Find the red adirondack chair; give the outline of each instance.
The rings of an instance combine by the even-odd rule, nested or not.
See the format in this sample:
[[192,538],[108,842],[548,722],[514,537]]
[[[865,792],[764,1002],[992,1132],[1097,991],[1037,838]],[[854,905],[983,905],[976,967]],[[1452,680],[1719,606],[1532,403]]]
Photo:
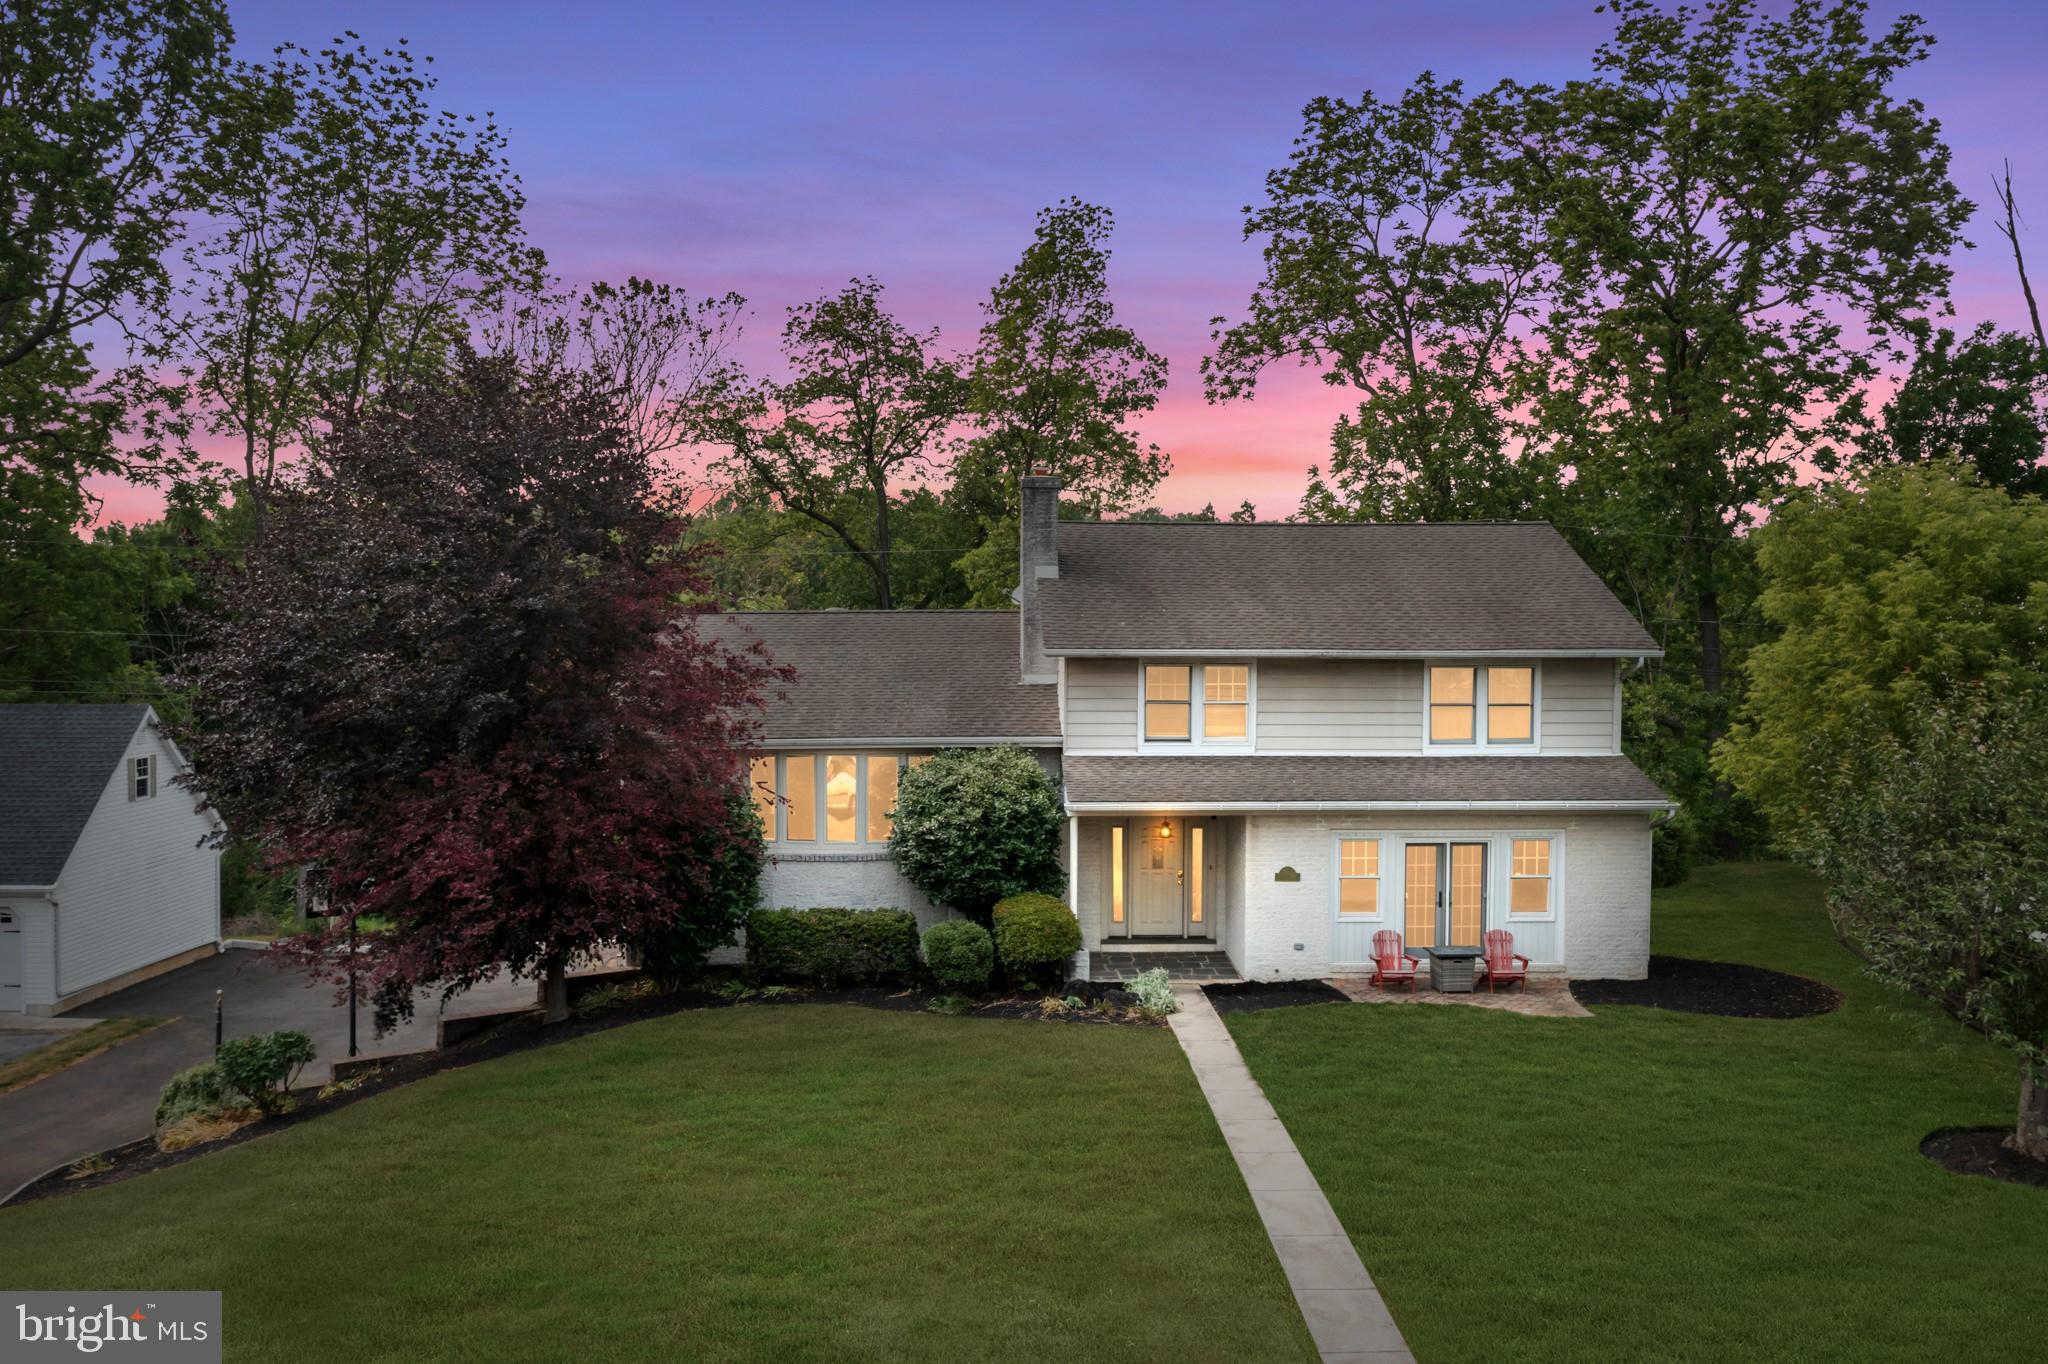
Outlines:
[[1512,933],[1506,930],[1496,929],[1484,933],[1484,953],[1486,968],[1486,979],[1490,993],[1494,991],[1496,984],[1519,983],[1525,988],[1530,958],[1515,953]]
[[1412,994],[1415,989],[1418,959],[1404,951],[1402,933],[1391,930],[1382,930],[1373,935],[1373,954],[1374,968],[1370,983],[1387,989],[1393,982],[1406,981]]

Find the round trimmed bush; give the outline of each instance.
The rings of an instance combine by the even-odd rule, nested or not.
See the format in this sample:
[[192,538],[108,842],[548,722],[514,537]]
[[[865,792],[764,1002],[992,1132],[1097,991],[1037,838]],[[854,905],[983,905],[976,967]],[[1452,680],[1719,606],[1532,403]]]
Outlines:
[[1005,897],[993,909],[994,939],[998,958],[1006,972],[1017,978],[1039,978],[1061,967],[1081,949],[1082,941],[1078,920],[1064,902],[1053,896],[1035,892]]
[[901,773],[891,843],[898,870],[933,901],[987,924],[991,907],[1000,899],[1026,892],[1059,893],[1066,883],[1058,859],[1066,818],[1058,785],[1031,754],[1013,745],[983,748],[942,750],[923,763]]
[[993,942],[987,930],[970,920],[949,920],[936,923],[924,932],[922,944],[926,965],[938,983],[950,989],[978,991],[986,987],[993,969],[994,955]]

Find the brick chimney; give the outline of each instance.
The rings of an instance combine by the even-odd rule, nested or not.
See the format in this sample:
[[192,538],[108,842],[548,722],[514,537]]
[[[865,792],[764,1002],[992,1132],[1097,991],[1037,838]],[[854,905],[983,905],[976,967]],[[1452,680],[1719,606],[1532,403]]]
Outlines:
[[1021,680],[1026,683],[1056,683],[1057,666],[1044,650],[1038,586],[1042,580],[1058,577],[1058,507],[1061,484],[1058,477],[1043,469],[1034,469],[1022,478],[1019,536],[1019,584],[1013,595],[1019,606]]

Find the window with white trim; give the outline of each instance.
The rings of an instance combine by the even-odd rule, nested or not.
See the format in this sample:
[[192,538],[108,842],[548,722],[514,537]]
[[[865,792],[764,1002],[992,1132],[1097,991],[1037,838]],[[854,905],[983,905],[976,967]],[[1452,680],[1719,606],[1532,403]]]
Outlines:
[[144,755],[130,759],[130,785],[129,796],[130,800],[151,798],[155,793],[155,787],[153,757]]
[[794,753],[753,757],[749,767],[750,792],[769,842],[883,845],[891,838],[901,770],[928,761],[929,753]]
[[1373,838],[1339,838],[1338,843],[1337,912],[1342,918],[1378,918],[1380,914],[1380,840]]
[[1253,669],[1249,664],[1160,664],[1146,663],[1141,667],[1141,735],[1146,744],[1204,746],[1233,748],[1251,745]]
[[1427,741],[1436,746],[1515,747],[1534,744],[1536,670],[1533,665],[1478,666],[1461,664],[1431,664],[1427,670]]
[[1510,863],[1509,918],[1548,916],[1553,910],[1553,845],[1550,839],[1518,839],[1512,841]]

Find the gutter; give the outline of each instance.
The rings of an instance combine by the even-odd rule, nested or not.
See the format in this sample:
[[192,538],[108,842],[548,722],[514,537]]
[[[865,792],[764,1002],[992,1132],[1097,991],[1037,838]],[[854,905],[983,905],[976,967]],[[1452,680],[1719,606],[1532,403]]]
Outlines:
[[1068,802],[1065,807],[1069,815],[1270,812],[1303,814],[1382,811],[1660,813],[1667,818],[1678,810],[1678,805],[1668,801],[1626,800],[1525,800],[1521,801],[1229,801],[1207,802]]
[[1372,649],[1354,650],[1319,648],[1297,649],[1225,649],[1186,645],[1167,648],[1104,647],[1057,648],[1048,645],[1045,652],[1054,657],[1095,658],[1260,658],[1393,660],[1397,661],[1532,659],[1586,659],[1663,658],[1663,650],[1638,648],[1564,649],[1559,648],[1459,650]]

